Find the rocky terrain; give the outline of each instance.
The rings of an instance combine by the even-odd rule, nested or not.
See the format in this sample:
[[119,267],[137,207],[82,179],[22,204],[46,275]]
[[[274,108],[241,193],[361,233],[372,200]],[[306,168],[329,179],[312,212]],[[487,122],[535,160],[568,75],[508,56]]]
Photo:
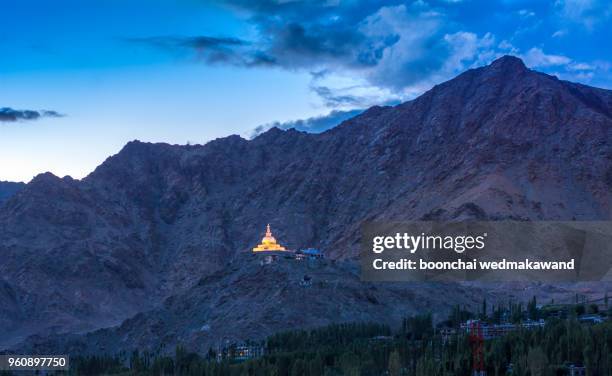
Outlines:
[[24,187],[25,185],[24,183],[8,182],[4,181],[0,181],[0,205]]
[[[70,345],[62,341],[86,341],[86,349],[108,349],[118,337],[126,347],[136,344],[151,348],[184,340],[196,349],[216,341],[297,326],[306,327],[344,319],[392,319],[404,312],[426,309],[442,312],[453,303],[467,303],[486,293],[473,286],[440,287],[433,284],[417,290],[414,284],[369,286],[359,282],[351,265],[358,252],[360,224],[366,220],[450,219],[609,220],[612,212],[612,92],[564,81],[527,69],[518,58],[504,57],[485,67],[470,70],[410,101],[393,107],[375,107],[320,135],[273,129],[249,141],[234,135],[202,145],[185,146],[131,142],[82,181],[41,174],[0,207],[0,348],[15,346],[27,338],[44,346]],[[277,238],[291,248],[314,246],[324,249],[328,258],[339,261],[325,266],[317,280],[339,280],[339,288],[331,293],[329,284],[294,293],[295,278],[305,274],[299,265],[248,267],[248,251],[261,237],[266,223],[271,223]],[[221,329],[222,316],[239,323],[231,333]],[[120,326],[76,338],[64,334],[81,333],[116,325]],[[513,291],[489,287],[500,297]],[[402,302],[393,309],[390,301]],[[226,264],[237,263],[236,270]]]
[[[428,307],[435,307],[433,315],[435,321],[445,320],[453,305],[480,307],[483,297],[489,302],[530,299],[535,293],[540,299],[562,301],[576,291],[576,285],[560,286],[527,285],[523,284],[487,286],[475,284],[435,283],[365,283],[360,281],[357,265],[350,261],[299,261],[291,258],[281,259],[271,264],[264,264],[262,255],[242,254],[227,265],[225,269],[203,278],[189,290],[166,299],[158,308],[135,315],[117,327],[102,329],[83,335],[30,336],[18,349],[26,353],[51,353],[60,349],[72,354],[90,354],[128,352],[135,349],[173,353],[177,345],[186,345],[193,350],[204,354],[211,348],[248,340],[261,340],[274,333],[299,328],[311,328],[341,322],[381,322],[397,329],[405,317],[423,312]],[[305,276],[311,284],[303,284]]]
[[[258,340],[278,331],[326,325],[335,322],[375,321],[397,326],[405,316],[419,312],[419,307],[434,304],[444,312],[454,304],[479,305],[484,295],[481,289],[467,289],[458,285],[412,284],[409,288],[401,284],[367,284],[360,281],[356,265],[352,262],[329,261],[315,262],[282,259],[272,264],[261,264],[262,255],[246,254],[235,259],[226,269],[203,278],[192,288],[184,293],[170,297],[158,308],[135,316],[116,328],[104,329],[82,336],[30,337],[24,351],[43,352],[61,348],[71,353],[87,353],[129,351],[134,348],[152,351],[174,351],[177,344],[188,344],[192,349],[205,353],[209,348],[247,339]],[[309,276],[311,286],[302,286],[303,276]]]

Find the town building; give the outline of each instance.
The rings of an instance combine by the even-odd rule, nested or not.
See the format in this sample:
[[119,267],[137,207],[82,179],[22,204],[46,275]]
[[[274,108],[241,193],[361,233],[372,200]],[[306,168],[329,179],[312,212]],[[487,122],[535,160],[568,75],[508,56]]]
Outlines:
[[578,320],[583,323],[593,324],[597,324],[605,322],[604,318],[599,315],[593,314],[589,314],[587,315],[582,315],[578,317]]
[[507,323],[501,324],[490,324],[476,320],[469,320],[465,323],[461,324],[461,329],[469,333],[474,324],[478,324],[479,334],[486,340],[503,336],[520,328],[529,329],[542,328],[545,324],[544,320],[540,320],[536,321],[528,320],[518,324]]
[[217,362],[227,361],[234,362],[239,362],[248,360],[258,358],[264,355],[265,351],[264,347],[260,345],[254,344],[244,343],[242,344],[233,344],[225,348],[221,348],[217,350],[216,358]]

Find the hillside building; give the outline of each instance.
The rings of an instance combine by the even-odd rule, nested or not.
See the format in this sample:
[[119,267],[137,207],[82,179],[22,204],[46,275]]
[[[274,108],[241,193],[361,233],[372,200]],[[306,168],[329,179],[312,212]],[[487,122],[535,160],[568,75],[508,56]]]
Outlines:
[[287,251],[286,248],[280,245],[273,236],[271,230],[269,223],[266,228],[266,232],[264,237],[262,239],[261,243],[252,249],[253,252],[282,252]]
[[313,248],[306,248],[308,249],[299,250],[296,252],[295,257],[296,259],[301,260],[307,259],[311,260],[322,259],[324,258],[323,252],[321,250]]

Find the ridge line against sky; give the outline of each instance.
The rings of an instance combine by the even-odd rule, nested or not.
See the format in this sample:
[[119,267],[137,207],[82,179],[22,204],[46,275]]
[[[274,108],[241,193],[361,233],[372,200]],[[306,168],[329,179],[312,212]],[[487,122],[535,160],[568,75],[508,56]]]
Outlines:
[[277,1],[115,0],[83,2],[72,0],[10,0],[2,6],[8,16],[0,26],[0,41],[3,51],[0,67],[0,113],[0,180],[26,181],[44,171],[81,178],[90,172],[108,156],[117,152],[129,139],[175,143],[203,143],[211,139],[237,133],[248,136],[274,126],[320,132],[373,105],[396,103],[414,98],[436,84],[449,79],[467,69],[484,65],[505,54],[521,57],[527,66],[565,79],[603,88],[612,88],[610,43],[612,3],[592,0],[539,2],[507,1]]

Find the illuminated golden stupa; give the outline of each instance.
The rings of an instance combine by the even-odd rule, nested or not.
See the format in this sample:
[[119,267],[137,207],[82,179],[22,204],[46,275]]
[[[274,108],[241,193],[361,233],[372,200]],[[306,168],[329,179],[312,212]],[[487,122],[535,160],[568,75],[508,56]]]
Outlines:
[[286,251],[285,247],[284,247],[277,243],[276,239],[272,235],[269,223],[266,229],[266,233],[261,242],[257,247],[253,248],[253,252],[272,251]]

